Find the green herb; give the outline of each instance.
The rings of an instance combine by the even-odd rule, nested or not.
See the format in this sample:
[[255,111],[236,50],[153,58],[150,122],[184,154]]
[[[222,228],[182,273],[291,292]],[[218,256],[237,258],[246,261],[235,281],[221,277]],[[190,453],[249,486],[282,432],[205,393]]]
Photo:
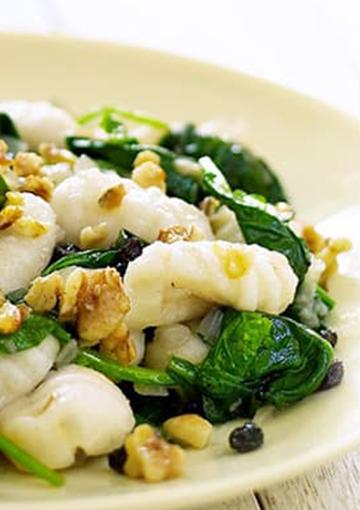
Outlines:
[[329,294],[324,288],[318,285],[316,289],[316,294],[319,299],[327,306],[329,310],[331,310],[335,307],[336,303],[336,302]]
[[21,140],[20,136],[10,116],[5,113],[0,112],[0,138],[4,140],[8,144],[9,152],[15,154],[20,151],[24,151],[27,150],[27,144]]
[[6,353],[10,354],[28,349],[38,345],[49,335],[53,335],[62,343],[67,343],[72,337],[65,331],[55,319],[45,316],[31,313],[24,321],[18,331],[7,335],[3,334],[0,334],[0,353]]
[[50,484],[60,488],[64,483],[64,476],[49,468],[36,459],[31,455],[21,448],[17,447],[11,440],[0,434],[0,451],[26,471],[46,481]]
[[182,175],[177,168],[178,156],[165,148],[154,145],[149,145],[133,143],[119,139],[111,138],[106,140],[92,139],[85,137],[70,136],[66,138],[67,147],[75,154],[80,155],[85,154],[96,161],[100,161],[103,165],[105,161],[108,168],[112,168],[120,175],[124,177],[129,177],[133,168],[133,164],[136,157],[139,153],[145,150],[149,150],[156,153],[160,158],[160,163],[167,175],[167,193],[172,196],[176,196],[190,203],[197,203],[203,197],[200,185],[197,179],[192,176],[186,175]]
[[[170,126],[166,123],[158,119],[132,111],[122,110],[117,108],[111,107],[104,107],[102,108],[84,115],[77,119],[80,125],[85,125],[100,119],[100,124],[104,123],[104,119],[109,118],[109,116],[115,117],[116,116],[121,119],[132,121],[132,122],[150,126],[156,129],[162,129],[168,131]],[[105,130],[109,132],[106,128]]]
[[28,289],[24,288],[20,288],[10,292],[6,295],[6,297],[11,303],[16,304],[23,302],[24,298],[28,291]]
[[6,193],[10,190],[4,178],[0,175],[0,209],[5,205],[6,201]]
[[99,371],[111,379],[115,382],[126,381],[141,384],[146,384],[160,386],[173,386],[175,383],[173,379],[165,372],[138,366],[123,366],[116,361],[94,351],[83,349],[85,350],[80,350],[74,362],[80,365]]
[[238,312],[228,309],[225,314],[222,332],[217,342],[210,350],[203,363],[196,367],[190,363],[174,359],[169,364],[168,371],[172,378],[187,382],[181,385],[186,389],[186,384],[197,388],[203,397],[204,411],[207,417],[215,422],[225,421],[239,415],[252,415],[257,408],[264,404],[272,404],[279,408],[283,407],[312,393],[319,387],[327,372],[333,357],[333,350],[329,343],[323,340],[318,334],[288,318],[268,315],[256,312]]
[[198,159],[204,156],[209,156],[221,170],[232,189],[241,189],[248,193],[255,193],[264,196],[269,202],[274,203],[288,200],[279,180],[267,163],[253,154],[250,150],[237,143],[225,141],[217,136],[203,135],[198,132],[193,124],[186,124],[181,130],[173,131],[165,136],[161,142],[162,145],[179,153]]
[[49,266],[42,272],[42,276],[46,276],[55,271],[63,269],[72,266],[77,266],[87,268],[97,268],[109,266],[115,259],[118,253],[118,249],[111,249],[107,250],[87,250],[69,254],[62,257]]
[[302,281],[307,271],[310,264],[310,258],[309,253],[303,241],[282,221],[267,210],[267,205],[250,195],[238,190],[233,193],[223,175],[209,157],[203,157],[199,161],[203,169],[203,185],[205,190],[233,210],[245,239],[248,244],[257,244],[271,250],[281,253],[286,256],[290,264],[300,281]]

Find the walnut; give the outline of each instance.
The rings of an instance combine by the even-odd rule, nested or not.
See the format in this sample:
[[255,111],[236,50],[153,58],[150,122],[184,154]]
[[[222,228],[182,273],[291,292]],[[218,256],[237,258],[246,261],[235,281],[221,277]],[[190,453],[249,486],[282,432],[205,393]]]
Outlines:
[[93,227],[89,226],[82,229],[80,233],[79,244],[81,249],[102,248],[106,242],[109,232],[108,225],[104,222],[103,222]]
[[23,216],[16,220],[12,227],[15,233],[25,237],[36,238],[44,234],[48,231],[48,226],[45,224],[31,217],[25,216],[27,217]]
[[140,187],[145,188],[152,186],[158,187],[162,192],[166,192],[166,174],[162,168],[158,164],[151,161],[145,161],[140,165],[135,167],[132,173],[132,180],[137,183]]
[[7,205],[20,206],[24,205],[24,199],[21,193],[19,192],[14,192],[10,191],[6,193],[6,203]]
[[25,297],[26,303],[34,310],[40,312],[49,311],[56,307],[58,301],[64,292],[64,287],[63,280],[60,274],[55,272],[45,277],[39,277],[35,279]]
[[124,197],[126,193],[125,187],[121,184],[118,184],[107,190],[102,194],[98,200],[99,207],[109,210],[111,210],[120,206]]
[[192,241],[193,227],[186,227],[178,225],[175,225],[170,227],[165,227],[159,230],[159,234],[157,239],[162,242],[166,243],[171,244],[178,241]]
[[304,226],[303,232],[303,236],[309,247],[310,251],[316,255],[316,257],[323,261],[325,265],[325,268],[321,275],[319,283],[327,290],[329,280],[338,270],[338,255],[344,252],[348,251],[352,248],[352,244],[350,240],[346,238],[330,239],[332,238],[325,238],[312,226]]
[[45,200],[49,202],[51,200],[52,194],[54,188],[54,184],[46,177],[38,175],[28,175],[23,183],[20,187],[20,191],[32,193],[39,196]]
[[22,314],[18,307],[8,301],[5,301],[0,308],[0,333],[6,335],[15,332],[20,328],[22,321]]
[[50,164],[63,163],[68,163],[72,166],[76,161],[76,157],[73,153],[66,149],[59,148],[53,143],[41,143],[39,146],[39,153],[45,161],[45,162]]
[[100,341],[100,348],[101,352],[127,366],[135,361],[137,355],[135,346],[130,333],[125,323],[122,323],[107,337]]
[[23,153],[25,152],[20,152],[16,154],[16,155],[13,161],[13,169],[16,175],[20,177],[24,177],[30,175],[35,175],[40,174],[42,161],[42,158],[36,154],[31,152]]
[[134,161],[134,167],[139,167],[142,163],[151,161],[152,162],[158,165],[160,165],[161,160],[159,155],[154,152],[150,150],[146,150],[139,152]]
[[176,416],[165,421],[163,425],[164,432],[173,440],[185,446],[201,449],[207,445],[213,428],[210,422],[198,415],[194,414],[185,414],[183,415]]
[[124,474],[131,478],[142,478],[148,482],[158,482],[183,475],[184,465],[184,452],[179,446],[170,444],[159,435],[154,428],[146,424],[138,426],[128,437],[125,442],[125,449],[127,454],[127,458],[124,465]]
[[7,229],[13,225],[17,221],[21,218],[23,214],[23,208],[17,205],[6,205],[0,212],[0,230],[3,230]]
[[75,321],[79,336],[85,345],[93,345],[98,343],[112,335],[120,334],[120,329],[125,315],[129,309],[129,301],[124,291],[120,276],[116,270],[112,268],[89,270],[78,267],[67,276],[63,276],[58,271],[46,277],[39,277],[34,281],[25,297],[25,301],[36,311],[49,311],[59,305],[59,320],[64,321]]

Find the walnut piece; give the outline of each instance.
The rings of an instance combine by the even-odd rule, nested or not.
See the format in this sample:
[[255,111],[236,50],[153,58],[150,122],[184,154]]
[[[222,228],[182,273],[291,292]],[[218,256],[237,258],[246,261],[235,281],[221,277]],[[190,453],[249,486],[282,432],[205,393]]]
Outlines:
[[327,290],[329,280],[338,270],[338,255],[344,252],[351,250],[352,244],[350,240],[346,238],[330,239],[332,238],[324,238],[313,226],[309,225],[303,228],[302,234],[309,247],[310,251],[316,255],[316,257],[323,261],[325,265],[325,268],[321,275],[319,283]]
[[181,445],[201,449],[207,445],[213,428],[210,422],[198,415],[194,414],[185,414],[171,418],[164,422],[163,427],[165,433],[173,440],[181,444]]
[[54,184],[50,180],[49,178],[43,176],[37,175],[28,175],[20,186],[20,191],[27,192],[34,194],[40,197],[49,202],[51,200],[52,194],[54,188]]
[[68,163],[72,166],[76,161],[76,157],[73,153],[66,149],[59,148],[53,143],[41,143],[39,146],[39,153],[45,161],[45,162],[50,164],[63,163]]
[[133,362],[136,358],[136,349],[130,333],[125,323],[122,323],[108,336],[101,341],[100,345],[101,345],[100,349],[102,353],[118,361],[122,364],[127,366]]
[[120,335],[123,318],[129,310],[129,300],[125,293],[120,276],[114,268],[110,268],[91,270],[77,268],[65,277],[57,271],[46,277],[38,277],[32,284],[25,298],[26,303],[37,312],[51,311],[55,306],[59,304],[59,320],[64,321],[74,321],[80,338],[85,345],[93,345],[108,340],[110,347],[115,341],[110,336]]
[[25,216],[21,216],[13,225],[13,229],[16,234],[20,235],[25,237],[36,238],[44,234],[48,231],[48,226],[31,217]]
[[146,150],[139,153],[135,159],[134,164],[134,169],[132,173],[132,180],[137,183],[140,187],[145,188],[152,186],[158,187],[162,192],[166,192],[166,174],[160,165],[160,157],[155,153],[149,150]]
[[124,185],[118,184],[107,190],[102,194],[98,200],[98,203],[100,207],[107,210],[111,210],[116,208],[120,206],[125,195],[126,195],[126,191]]
[[36,175],[40,174],[42,161],[42,158],[36,154],[31,152],[20,152],[16,154],[16,155],[13,161],[13,169],[16,175],[20,177],[25,177],[31,175]]
[[105,242],[107,239],[109,232],[108,225],[104,222],[103,222],[93,227],[89,226],[85,227],[81,230],[79,240],[79,244],[81,249],[101,248],[105,247]]
[[6,205],[0,212],[0,230],[4,230],[9,228],[10,227],[17,221],[21,218],[23,214],[23,208],[17,205]]
[[170,444],[158,434],[154,428],[146,424],[138,426],[127,438],[125,442],[125,449],[127,454],[127,458],[124,465],[124,474],[131,478],[142,478],[148,482],[159,482],[165,480],[174,478],[182,475],[184,470],[184,452],[179,446]]
[[22,314],[18,307],[8,301],[5,301],[0,308],[0,333],[6,335],[12,333],[16,331],[20,328],[22,321]]

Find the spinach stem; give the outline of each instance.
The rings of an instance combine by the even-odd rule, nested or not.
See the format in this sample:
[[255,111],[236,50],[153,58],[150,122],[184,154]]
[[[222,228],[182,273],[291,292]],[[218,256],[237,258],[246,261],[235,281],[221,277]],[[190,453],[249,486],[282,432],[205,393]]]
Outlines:
[[24,450],[16,445],[9,439],[2,435],[0,435],[0,451],[28,472],[35,475],[40,478],[57,487],[64,485],[64,479],[63,475],[49,468]]

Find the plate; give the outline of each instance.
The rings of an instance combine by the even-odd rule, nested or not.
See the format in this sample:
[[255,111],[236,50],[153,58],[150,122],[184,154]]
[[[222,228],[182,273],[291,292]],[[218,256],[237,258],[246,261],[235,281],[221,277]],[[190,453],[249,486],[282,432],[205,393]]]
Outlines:
[[[320,222],[323,231],[332,235],[349,235],[360,247],[360,236],[357,232],[360,221],[360,126],[356,121],[314,100],[258,79],[209,65],[156,52],[110,44],[52,37],[2,34],[0,40],[4,72],[1,78],[1,99],[50,99],[78,114],[99,104],[117,105],[149,111],[167,120],[189,120],[202,121],[220,118],[237,126],[242,140],[268,159],[281,176],[301,216],[309,221]],[[331,320],[340,333],[338,356],[345,361],[346,375],[343,384],[332,391],[315,394],[282,413],[264,409],[258,419],[265,432],[265,446],[252,454],[238,455],[231,453],[227,446],[227,436],[234,423],[218,427],[209,448],[202,452],[188,452],[185,478],[155,485],[126,480],[107,469],[105,460],[90,461],[80,468],[67,471],[67,485],[60,489],[49,488],[40,481],[21,475],[3,463],[0,467],[0,510],[50,510],[65,510],[166,509],[183,507],[227,498],[253,488],[258,488],[293,475],[357,446],[360,442],[360,272],[360,258],[355,254],[343,256],[340,273],[331,283],[331,290],[340,304]]]

